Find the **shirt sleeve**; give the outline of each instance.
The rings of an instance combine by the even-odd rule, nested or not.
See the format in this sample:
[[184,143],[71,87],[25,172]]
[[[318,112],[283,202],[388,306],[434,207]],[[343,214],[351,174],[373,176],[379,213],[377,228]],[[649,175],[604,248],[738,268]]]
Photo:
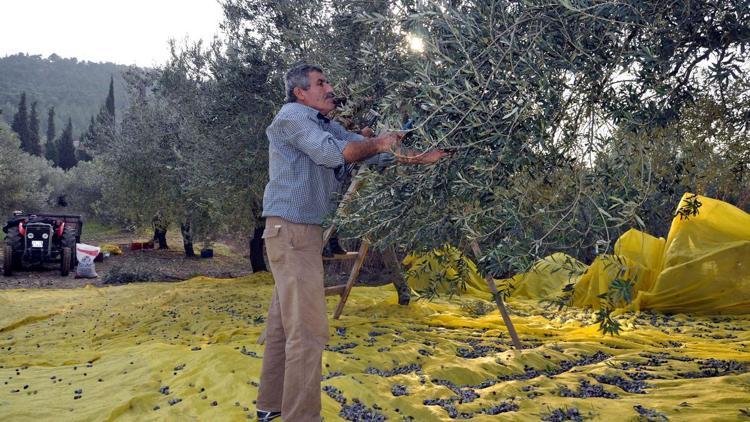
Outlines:
[[[381,168],[383,168],[393,164],[397,161],[396,157],[391,153],[387,152],[381,152],[383,153],[378,153],[361,161],[363,163],[369,165],[375,165]],[[339,124],[335,122],[331,122],[330,127],[331,131],[337,138],[357,142],[365,140],[364,136],[346,130]]]
[[274,128],[269,128],[270,131],[282,131],[289,144],[295,147],[310,158],[315,164],[329,168],[335,168],[345,164],[343,153],[344,148],[349,142],[348,140],[338,139],[332,134],[321,129],[315,120],[306,117],[298,119],[286,118],[277,120]]
[[[363,164],[374,165],[380,168],[387,167],[393,164],[397,161],[396,156],[389,152],[380,152],[361,161]],[[357,142],[364,141],[365,137],[357,133],[350,132],[336,122],[332,122],[329,126],[333,135],[340,139],[343,139],[348,141]]]
[[337,122],[331,121],[328,126],[330,131],[336,138],[348,141],[361,141],[365,139],[362,135],[352,132],[348,131],[342,126]]

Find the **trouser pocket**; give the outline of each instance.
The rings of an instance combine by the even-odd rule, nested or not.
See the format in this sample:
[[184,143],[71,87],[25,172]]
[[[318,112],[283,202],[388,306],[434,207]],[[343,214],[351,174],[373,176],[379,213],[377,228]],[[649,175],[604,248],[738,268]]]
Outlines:
[[264,240],[266,247],[266,251],[269,261],[274,262],[279,262],[283,259],[284,251],[282,236],[283,225],[277,224],[267,224],[264,230],[262,237]]

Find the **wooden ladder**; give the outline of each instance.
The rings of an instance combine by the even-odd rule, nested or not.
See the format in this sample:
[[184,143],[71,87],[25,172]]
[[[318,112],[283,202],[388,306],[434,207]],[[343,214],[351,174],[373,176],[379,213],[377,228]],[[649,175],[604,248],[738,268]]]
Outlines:
[[[335,319],[339,319],[352,288],[357,280],[369,248],[369,244],[366,239],[362,239],[360,247],[357,252],[349,252],[345,255],[335,255],[331,258],[324,258],[324,261],[347,259],[357,259],[354,263],[346,284],[328,287],[325,290],[325,296],[339,295],[340,299],[333,317]],[[352,175],[352,180],[339,205],[337,212],[341,210],[360,187],[362,182],[361,178],[357,178],[357,173],[355,170]],[[323,240],[323,245],[327,244],[336,229],[335,222],[331,226],[324,231]]]
[[[329,287],[325,288],[325,296],[339,295],[340,299],[333,316],[336,320],[340,318],[351,290],[357,280],[369,248],[369,244],[366,239],[362,239],[358,252],[349,252],[345,255],[336,255],[330,258],[322,258],[326,261],[337,260],[347,260],[356,259],[353,266],[346,284]],[[498,293],[493,277],[488,272],[485,279],[504,323],[509,332],[514,347],[518,350],[524,349],[502,297]],[[361,185],[362,180],[356,177],[356,170],[352,177],[352,181],[340,203],[337,212],[342,208]],[[336,228],[335,223],[323,232],[323,245],[327,244]],[[474,239],[471,243],[471,248],[478,262],[481,255],[479,244]],[[265,329],[256,343],[261,344],[265,343],[266,332]]]

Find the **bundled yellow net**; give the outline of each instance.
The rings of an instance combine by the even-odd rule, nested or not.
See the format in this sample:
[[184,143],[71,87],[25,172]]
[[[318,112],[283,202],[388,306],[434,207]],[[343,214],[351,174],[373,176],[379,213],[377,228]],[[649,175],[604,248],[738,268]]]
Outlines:
[[[554,254],[538,262],[527,273],[519,274],[508,280],[495,280],[500,285],[513,285],[512,297],[520,299],[545,299],[557,296],[566,285],[571,284],[573,289],[572,306],[597,309],[602,305],[602,295],[607,293],[615,279],[630,280],[633,284],[634,301],[624,309],[717,314],[750,312],[750,215],[732,205],[713,199],[688,193],[683,196],[666,240],[632,229],[623,234],[617,241],[612,255],[600,255],[588,266],[562,253]],[[403,263],[413,269],[423,267],[428,263],[451,276],[458,273],[454,262],[468,261],[467,269],[463,275],[463,293],[486,297],[489,291],[473,263],[454,248],[449,246],[429,254],[408,257]],[[416,271],[408,281],[415,290],[425,289],[429,273]],[[436,256],[452,254],[453,267],[442,268]]]
[[[636,310],[648,309],[661,312],[688,312],[710,314],[728,314],[748,313],[750,309],[750,215],[731,205],[720,201],[696,195],[686,194],[680,204],[666,241],[634,230],[625,233],[616,243],[614,256],[599,256],[575,285],[574,305],[598,308],[600,301],[597,296],[606,292],[618,269],[624,268],[627,273],[624,277],[635,281],[635,299],[629,308]],[[687,214],[692,206],[696,214]],[[614,260],[620,265],[606,265]]]
[[123,254],[122,250],[118,245],[112,244],[101,244],[100,247],[102,253],[109,253],[112,255],[121,255]]

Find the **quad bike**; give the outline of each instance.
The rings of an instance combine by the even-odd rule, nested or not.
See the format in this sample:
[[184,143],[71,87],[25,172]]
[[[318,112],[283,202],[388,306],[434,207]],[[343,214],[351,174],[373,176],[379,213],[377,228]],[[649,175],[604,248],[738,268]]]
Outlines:
[[57,214],[26,214],[17,212],[8,221],[2,229],[5,234],[3,276],[10,276],[16,270],[21,270],[33,267],[42,267],[48,264],[59,264],[61,276],[67,276],[75,262],[75,248],[80,239],[83,223],[81,216]]

